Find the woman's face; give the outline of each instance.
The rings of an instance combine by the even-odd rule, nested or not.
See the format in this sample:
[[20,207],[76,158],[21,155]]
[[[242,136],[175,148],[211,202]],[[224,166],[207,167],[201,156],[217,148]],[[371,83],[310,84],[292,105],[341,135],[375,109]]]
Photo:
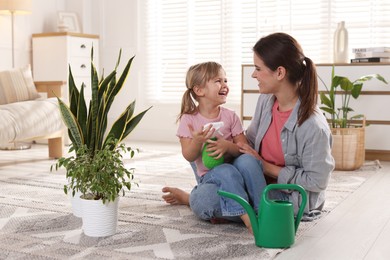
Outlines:
[[259,92],[263,94],[267,94],[274,93],[276,92],[278,88],[279,82],[277,79],[277,72],[275,72],[269,69],[258,55],[254,53],[254,61],[255,69],[253,72],[251,76],[256,79],[257,79],[258,82]]

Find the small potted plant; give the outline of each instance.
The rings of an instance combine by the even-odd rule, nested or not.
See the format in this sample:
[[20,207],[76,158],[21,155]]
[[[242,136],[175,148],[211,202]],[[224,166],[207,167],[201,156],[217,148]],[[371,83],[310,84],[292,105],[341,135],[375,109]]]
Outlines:
[[[60,158],[55,165],[57,169],[61,167],[65,168],[68,182],[64,187],[65,193],[71,192],[74,197],[78,192],[81,196],[83,227],[85,235],[97,237],[111,235],[116,233],[118,201],[119,196],[125,194],[125,189],[130,190],[134,169],[126,169],[122,160],[122,155],[126,152],[130,152],[132,158],[135,151],[121,143],[136,127],[150,107],[142,112],[134,116],[135,101],[131,102],[124,110],[108,131],[107,126],[108,113],[116,96],[123,86],[129,72],[134,56],[129,60],[118,80],[116,78],[117,70],[122,52],[119,53],[118,61],[114,70],[106,77],[102,76],[99,81],[97,72],[93,62],[93,48],[91,54],[91,89],[92,97],[87,110],[84,92],[85,84],[81,86],[80,90],[76,87],[70,66],[69,70],[69,106],[58,98],[59,106],[63,120],[68,129],[69,137],[71,141],[69,152],[74,152],[74,155]],[[106,216],[114,218],[114,224],[109,225]],[[92,209],[92,213],[87,213],[90,209],[89,203],[100,208]],[[112,226],[111,230],[104,230],[103,226]],[[90,221],[100,220],[102,225]]]
[[[335,159],[336,165],[336,170],[354,170],[360,168],[364,162],[365,156],[365,117],[361,114],[349,116],[349,113],[354,111],[349,104],[351,97],[356,99],[360,96],[364,83],[372,79],[376,79],[387,84],[387,82],[381,75],[377,74],[366,75],[361,77],[354,81],[352,81],[347,77],[335,75],[334,66],[332,68],[331,84],[329,88],[327,86],[321,78],[320,79],[326,88],[326,92],[320,92],[321,109],[331,116],[328,119],[332,130],[333,140],[332,154]],[[362,120],[362,124],[356,124],[356,120],[360,120]],[[340,103],[340,107],[336,105]]]

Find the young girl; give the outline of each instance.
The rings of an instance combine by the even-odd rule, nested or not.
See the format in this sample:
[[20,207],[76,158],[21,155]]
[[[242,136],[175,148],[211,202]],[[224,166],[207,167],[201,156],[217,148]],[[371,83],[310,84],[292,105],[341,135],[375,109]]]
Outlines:
[[[250,168],[242,172],[237,165],[225,163],[209,170],[202,164],[202,149],[207,141],[207,152],[217,159],[224,156],[226,162],[230,162],[241,154],[237,143],[247,144],[242,125],[238,116],[232,111],[221,106],[225,103],[229,90],[225,72],[220,64],[213,62],[206,62],[189,67],[186,78],[186,85],[187,89],[183,96],[181,110],[178,120],[180,121],[177,133],[180,141],[184,158],[190,162],[195,162],[199,181],[189,197],[185,193],[177,194],[178,189],[167,187],[162,190],[170,194],[163,196],[165,201],[172,204],[177,203],[184,204],[188,202],[194,213],[202,219],[211,220],[218,218],[223,218],[231,220],[237,220],[238,215],[249,229],[250,225],[248,216],[243,208],[233,200],[223,197],[215,198],[219,189],[237,194],[244,198],[257,203],[260,192],[265,187],[265,181],[263,175],[257,171],[251,172]],[[224,123],[223,127],[216,134],[213,126],[203,127],[207,124],[220,121]],[[215,134],[217,138],[215,141],[209,139]],[[198,102],[197,106],[194,101]]]

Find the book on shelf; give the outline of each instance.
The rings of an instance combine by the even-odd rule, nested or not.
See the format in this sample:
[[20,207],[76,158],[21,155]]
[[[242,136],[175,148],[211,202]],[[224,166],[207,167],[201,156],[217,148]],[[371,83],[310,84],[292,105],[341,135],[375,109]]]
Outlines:
[[354,53],[371,52],[390,52],[390,47],[364,47],[362,48],[352,48],[352,52]]
[[355,58],[364,58],[381,57],[385,57],[390,58],[390,52],[359,52],[354,54]]
[[355,58],[351,59],[351,63],[362,63],[367,62],[365,63],[374,62],[385,62],[383,63],[389,62],[390,64],[390,56],[389,58],[379,57],[369,57],[367,58]]

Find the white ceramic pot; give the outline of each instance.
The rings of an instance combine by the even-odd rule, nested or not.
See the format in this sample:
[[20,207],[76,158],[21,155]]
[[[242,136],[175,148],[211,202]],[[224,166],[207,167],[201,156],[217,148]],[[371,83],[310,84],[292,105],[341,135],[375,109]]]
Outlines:
[[82,208],[80,195],[81,197],[82,193],[81,192],[77,191],[75,194],[75,196],[70,195],[71,202],[73,215],[80,218],[82,217]]
[[118,210],[119,196],[115,201],[111,202],[106,202],[106,204],[103,204],[102,200],[86,200],[81,198],[82,209],[82,213],[83,229],[85,235],[92,237],[103,237],[113,235],[116,233],[117,224],[118,220]]

